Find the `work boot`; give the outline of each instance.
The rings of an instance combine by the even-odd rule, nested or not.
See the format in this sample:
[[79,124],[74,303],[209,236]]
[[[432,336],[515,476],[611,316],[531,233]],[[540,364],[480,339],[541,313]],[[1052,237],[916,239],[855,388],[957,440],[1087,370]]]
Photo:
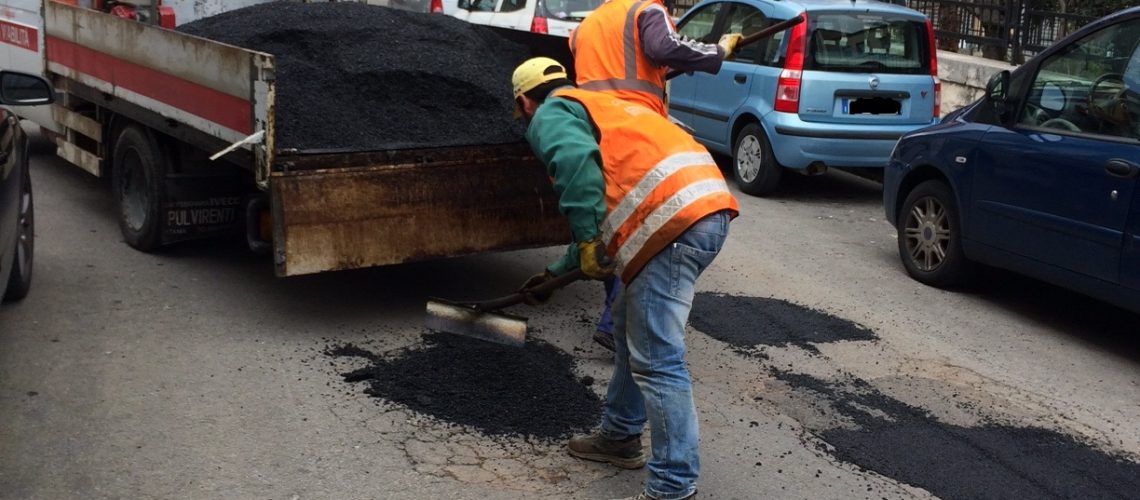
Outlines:
[[592,337],[595,342],[612,352],[615,351],[614,339],[613,334],[597,330]]
[[621,440],[612,440],[604,438],[600,434],[596,434],[577,436],[571,438],[568,444],[568,451],[571,456],[588,460],[608,463],[623,469],[639,469],[646,465],[648,458],[641,444],[640,434]]

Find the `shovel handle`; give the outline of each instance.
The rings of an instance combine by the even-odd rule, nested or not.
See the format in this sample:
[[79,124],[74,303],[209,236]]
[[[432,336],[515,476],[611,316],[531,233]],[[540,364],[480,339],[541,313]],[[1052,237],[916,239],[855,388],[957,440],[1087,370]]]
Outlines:
[[511,295],[485,301],[472,303],[469,306],[480,312],[492,311],[515,305],[524,301],[527,294],[543,294],[555,291],[577,281],[587,279],[585,274],[580,268],[565,274],[555,277],[527,290],[517,292]]
[[[737,45],[738,49],[744,46],[772,36],[779,32],[783,31],[801,23],[805,20],[803,15],[797,15],[797,16],[775,24],[742,38]],[[666,81],[686,72],[682,70],[671,70],[666,75]]]

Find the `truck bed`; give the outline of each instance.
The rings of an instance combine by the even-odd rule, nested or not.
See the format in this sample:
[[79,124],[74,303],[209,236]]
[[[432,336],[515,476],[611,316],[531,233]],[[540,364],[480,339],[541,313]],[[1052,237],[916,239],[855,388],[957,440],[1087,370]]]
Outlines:
[[[341,150],[288,150],[275,147],[275,61],[271,55],[109,16],[95,11],[49,2],[45,6],[45,42],[47,69],[58,87],[81,101],[93,104],[210,154],[251,136],[255,139],[225,156],[226,162],[215,162],[217,169],[239,167],[254,173],[251,198],[264,197],[272,220],[272,248],[277,275],[288,276],[557,244],[570,241],[569,229],[557,210],[557,199],[544,170],[525,143],[361,152]],[[103,123],[63,106],[56,107],[57,121],[67,124],[67,135],[60,142],[62,155],[70,137],[82,133],[96,141],[105,140]],[[67,158],[80,166],[109,165],[89,150],[84,157]],[[164,205],[162,219],[175,210]],[[98,176],[102,168],[87,168]]]

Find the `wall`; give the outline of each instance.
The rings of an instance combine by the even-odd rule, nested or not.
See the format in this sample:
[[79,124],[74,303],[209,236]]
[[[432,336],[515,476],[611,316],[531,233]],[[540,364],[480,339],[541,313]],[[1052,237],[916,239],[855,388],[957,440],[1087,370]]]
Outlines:
[[941,110],[944,115],[970,103],[981,97],[990,78],[1002,70],[1012,70],[1016,67],[1003,62],[945,51],[938,51],[938,58],[939,77],[942,83]]

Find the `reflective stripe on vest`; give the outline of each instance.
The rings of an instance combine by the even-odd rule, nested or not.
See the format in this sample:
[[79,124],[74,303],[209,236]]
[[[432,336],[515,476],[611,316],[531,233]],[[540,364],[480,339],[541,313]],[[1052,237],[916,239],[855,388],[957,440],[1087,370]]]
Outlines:
[[724,179],[709,179],[691,184],[675,194],[663,204],[653,211],[643,224],[621,246],[617,253],[615,260],[618,266],[617,273],[621,274],[625,267],[644,247],[652,235],[658,231],[677,214],[700,199],[719,192],[728,192],[728,187]]
[[622,227],[634,213],[640,201],[647,197],[662,181],[683,168],[695,165],[704,165],[715,164],[714,159],[706,152],[687,152],[675,154],[662,160],[643,176],[635,187],[629,191],[619,204],[608,213],[601,227],[604,241],[610,241],[618,228]]
[[639,91],[654,94],[663,94],[663,90],[652,83],[647,81],[635,79],[627,79],[623,80],[613,79],[608,80],[601,80],[589,81],[582,84],[578,87],[587,90],[597,91],[618,90],[624,90]]

